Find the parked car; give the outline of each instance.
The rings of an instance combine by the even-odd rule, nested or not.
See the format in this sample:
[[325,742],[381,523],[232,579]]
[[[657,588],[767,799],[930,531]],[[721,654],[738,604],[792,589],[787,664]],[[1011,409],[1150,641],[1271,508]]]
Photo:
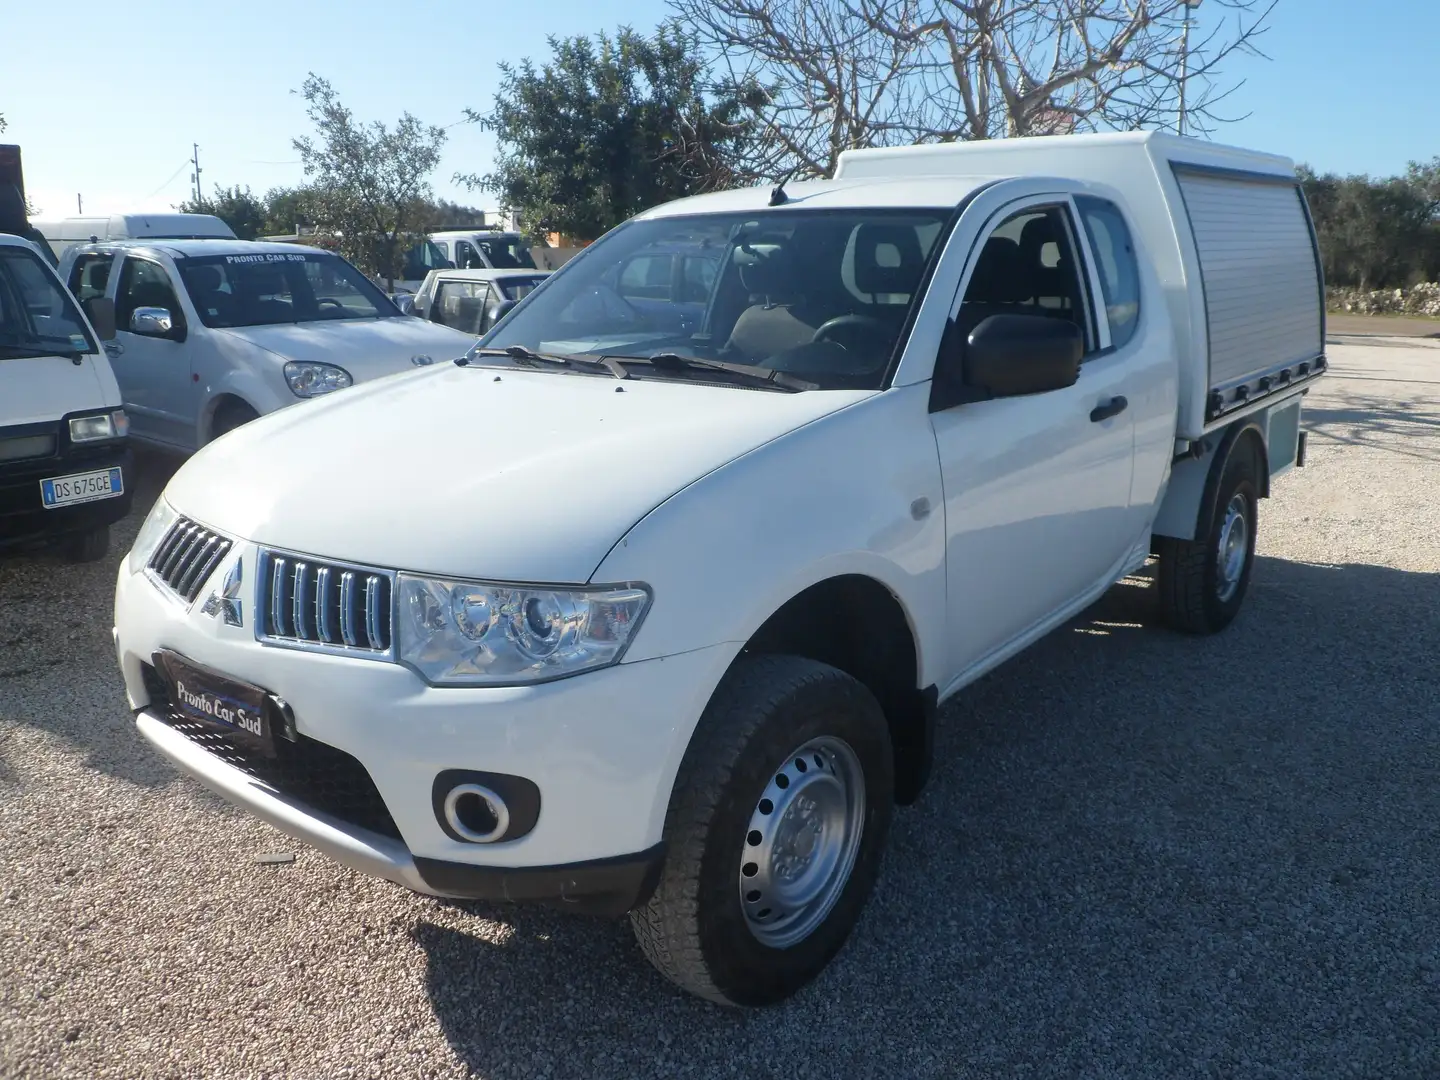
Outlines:
[[235,234],[228,224],[215,215],[192,213],[148,213],[93,216],[73,216],[64,218],[37,220],[35,226],[48,240],[57,257],[62,257],[67,249],[77,244],[130,239],[150,240],[200,238],[235,238]]
[[[118,575],[115,614],[119,661],[139,732],[164,756],[233,802],[348,865],[430,895],[549,902],[567,910],[629,916],[642,951],[674,983],[710,1001],[745,1006],[779,1001],[810,981],[841,949],[875,885],[894,807],[915,801],[931,769],[937,708],[962,688],[1072,618],[1155,554],[1157,609],[1179,631],[1215,634],[1238,616],[1252,577],[1259,503],[1303,457],[1302,397],[1326,369],[1320,262],[1292,161],[1154,132],[847,151],[833,179],[703,195],[648,209],[584,250],[493,328],[467,356],[312,404],[302,422],[266,417],[196,455],[168,483]],[[638,252],[701,241],[721,256],[700,327],[676,331],[614,301],[606,279]]]
[[409,313],[478,336],[489,330],[496,322],[548,276],[548,272],[529,270],[451,269],[430,271],[409,307]]
[[113,322],[113,310],[103,298],[89,304],[89,319],[33,244],[20,236],[0,232],[0,549],[28,543],[52,543],[70,561],[90,561],[104,557],[109,547],[110,526],[129,512],[132,499],[128,422],[119,390],[99,341]]
[[314,247],[229,240],[94,243],[72,247],[61,260],[60,273],[81,301],[101,295],[114,301],[118,330],[106,344],[136,440],[190,452],[258,416],[360,382],[464,354],[475,337],[405,317],[357,268],[336,254]]
[[528,241],[518,232],[481,228],[440,231],[429,234],[429,238],[456,269],[537,269]]
[[673,330],[696,329],[702,319],[719,270],[724,244],[714,240],[700,242],[667,243],[644,246],[621,259],[604,278],[605,284],[628,305],[643,315],[654,325]]

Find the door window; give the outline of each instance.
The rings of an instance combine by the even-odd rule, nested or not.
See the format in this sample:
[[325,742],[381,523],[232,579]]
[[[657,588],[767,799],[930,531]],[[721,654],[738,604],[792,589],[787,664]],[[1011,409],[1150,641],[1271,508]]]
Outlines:
[[1112,344],[1117,349],[1131,340],[1137,326],[1140,307],[1140,293],[1138,264],[1130,232],[1119,208],[1109,201],[1092,196],[1076,196],[1075,200],[1080,212],[1098,268]]
[[669,254],[651,254],[640,256],[627,263],[620,275],[618,293],[628,299],[635,298],[665,300],[670,298],[674,256]]
[[1069,320],[1079,325],[1085,335],[1087,354],[1098,347],[1086,308],[1080,265],[1070,226],[1070,217],[1062,206],[1030,207],[1006,218],[989,236],[979,256],[955,321],[964,341],[980,322],[994,314],[1030,314]]
[[106,293],[106,289],[113,258],[112,254],[87,254],[79,256],[71,269],[68,285],[73,295],[82,302],[93,297],[103,297]]
[[155,262],[128,256],[123,262],[116,296],[117,326],[123,330],[128,330],[133,312],[139,307],[157,307],[169,310],[175,328],[183,326],[184,318],[177,296],[165,269]]
[[477,336],[483,333],[488,327],[488,309],[491,296],[488,283],[471,281],[445,281],[438,284],[434,302],[431,308],[431,320]]
[[455,259],[456,267],[460,269],[477,269],[485,267],[484,261],[475,247],[469,241],[461,240],[456,242],[456,254]]

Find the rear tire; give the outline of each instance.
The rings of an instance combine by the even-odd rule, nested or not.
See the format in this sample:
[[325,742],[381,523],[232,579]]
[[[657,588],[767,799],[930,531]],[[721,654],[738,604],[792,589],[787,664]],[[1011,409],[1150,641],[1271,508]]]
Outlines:
[[843,946],[862,911],[876,878],[893,808],[894,765],[887,721],[876,699],[862,683],[834,667],[793,655],[743,656],[721,682],[702,717],[679,770],[665,824],[667,858],[655,891],[646,904],[630,913],[634,935],[648,960],[674,984],[700,997],[729,1006],[766,1006],[791,996],[821,972]]
[[1227,463],[1217,493],[1216,512],[1207,537],[1190,541],[1158,536],[1155,544],[1159,561],[1157,578],[1162,618],[1173,629],[1190,634],[1213,634],[1226,628],[1238,613],[1248,590],[1252,571],[1257,529],[1258,492],[1250,455],[1236,452]]
[[87,532],[70,534],[62,538],[60,545],[60,554],[65,561],[72,563],[87,563],[101,560],[108,554],[110,543],[110,529],[108,525]]
[[211,440],[217,439],[235,429],[258,418],[258,413],[247,405],[237,402],[228,402],[217,411],[212,427]]

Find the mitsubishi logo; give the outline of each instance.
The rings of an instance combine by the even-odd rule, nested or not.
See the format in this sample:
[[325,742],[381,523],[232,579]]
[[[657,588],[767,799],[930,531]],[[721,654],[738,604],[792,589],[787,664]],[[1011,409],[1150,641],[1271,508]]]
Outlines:
[[243,575],[243,558],[237,558],[228,571],[220,591],[211,593],[201,609],[204,614],[211,616],[221,615],[225,624],[238,627],[243,625],[242,601],[240,597]]

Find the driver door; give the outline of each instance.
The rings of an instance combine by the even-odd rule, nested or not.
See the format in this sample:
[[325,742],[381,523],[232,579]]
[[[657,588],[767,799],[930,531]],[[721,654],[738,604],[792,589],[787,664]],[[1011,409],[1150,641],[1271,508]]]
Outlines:
[[992,216],[972,253],[960,303],[952,309],[953,331],[962,343],[983,319],[996,314],[1047,315],[1080,323],[1087,347],[1077,382],[1069,387],[1015,396],[963,401],[931,412],[945,493],[950,671],[959,676],[1049,620],[1106,579],[1126,557],[1135,540],[1128,510],[1133,459],[1133,411],[1119,404],[1127,390],[1127,362],[1108,349],[1108,331],[1096,322],[1089,278],[1069,199],[1050,195],[1009,204]]
[[[115,294],[117,335],[110,361],[131,421],[131,432],[139,438],[183,449],[195,448],[199,389],[193,378],[190,351],[185,344],[188,333],[186,317],[166,267],[150,259],[127,255],[121,263]],[[172,329],[167,336],[133,332],[133,317],[138,308],[165,308],[171,315]]]

